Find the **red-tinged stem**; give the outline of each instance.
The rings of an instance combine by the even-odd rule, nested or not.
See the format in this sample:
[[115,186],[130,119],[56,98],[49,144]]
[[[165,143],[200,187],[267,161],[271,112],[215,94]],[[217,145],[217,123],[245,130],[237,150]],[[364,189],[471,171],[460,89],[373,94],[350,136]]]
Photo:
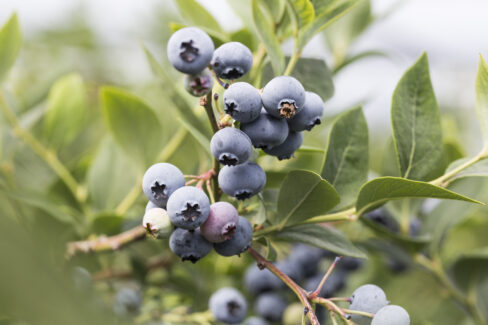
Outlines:
[[305,291],[290,278],[285,274],[278,269],[274,264],[268,261],[260,254],[257,251],[250,247],[248,251],[253,258],[258,262],[258,267],[268,269],[285,283],[297,296],[306,310],[308,309],[307,316],[310,321],[312,325],[320,325],[309,300]]
[[330,275],[342,257],[340,256],[338,257],[336,257],[326,273],[319,284],[315,291],[310,294],[309,297],[312,298],[316,298],[320,293],[327,279]]

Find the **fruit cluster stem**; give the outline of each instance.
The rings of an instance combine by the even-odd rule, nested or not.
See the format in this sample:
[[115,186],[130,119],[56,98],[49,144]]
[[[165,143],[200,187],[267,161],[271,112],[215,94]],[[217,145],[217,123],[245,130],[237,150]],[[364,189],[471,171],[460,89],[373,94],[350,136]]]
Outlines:
[[312,325],[320,325],[309,300],[304,290],[290,278],[285,274],[278,269],[274,264],[264,258],[264,257],[251,247],[248,250],[249,254],[257,261],[260,268],[266,268],[274,274],[290,288],[297,296],[306,310],[308,309],[307,316],[310,321]]

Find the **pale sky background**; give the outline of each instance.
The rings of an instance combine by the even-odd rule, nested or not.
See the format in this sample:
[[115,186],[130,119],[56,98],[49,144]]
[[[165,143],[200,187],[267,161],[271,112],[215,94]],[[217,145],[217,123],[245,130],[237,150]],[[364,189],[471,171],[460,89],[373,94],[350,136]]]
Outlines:
[[[403,72],[426,50],[429,56],[432,78],[438,101],[444,106],[462,107],[474,112],[474,83],[479,53],[484,54],[488,59],[488,0],[405,0],[395,12],[372,26],[354,47],[355,52],[367,49],[384,50],[392,54],[392,59],[378,58],[365,60],[351,66],[336,76],[335,81],[336,95],[325,105],[330,111],[341,110],[366,99],[365,110],[370,126],[389,119],[388,113],[393,89]],[[150,17],[152,8],[163,0],[80,0],[88,7],[90,21],[104,40],[118,49],[117,59],[122,61],[122,69],[136,81],[152,77],[139,45],[137,35],[142,32],[145,17]],[[14,10],[18,12],[24,33],[28,35],[38,29],[54,25],[64,21],[68,13],[78,6],[79,1],[57,0],[0,0],[0,21],[5,21]],[[231,30],[238,29],[241,23],[228,6],[225,0],[198,0],[214,14],[221,25]],[[321,40],[316,41],[305,50],[305,56],[328,58],[328,54]],[[396,0],[372,0],[374,14],[381,14],[393,4]]]

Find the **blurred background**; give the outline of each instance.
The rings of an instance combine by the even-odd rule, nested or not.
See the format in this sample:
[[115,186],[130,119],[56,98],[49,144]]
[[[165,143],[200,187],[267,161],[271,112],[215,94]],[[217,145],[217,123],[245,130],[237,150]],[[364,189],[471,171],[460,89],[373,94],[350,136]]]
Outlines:
[[[140,193],[138,183],[145,168],[135,163],[117,144],[100,117],[98,91],[101,85],[112,85],[127,89],[144,99],[154,110],[161,123],[160,147],[153,149],[189,175],[209,170],[210,162],[196,134],[181,133],[182,125],[175,122],[179,103],[169,83],[181,84],[181,77],[166,61],[165,44],[172,32],[170,23],[191,24],[181,15],[173,1],[90,0],[76,1],[46,0],[0,0],[0,26],[16,11],[24,38],[20,56],[4,84],[8,101],[19,118],[21,126],[30,130],[39,141],[55,152],[86,191],[84,203],[80,203],[42,159],[14,135],[1,117],[0,168],[0,212],[9,218],[0,219],[0,324],[61,324],[69,316],[75,324],[86,324],[87,310],[94,315],[94,324],[114,322],[111,318],[81,298],[79,308],[74,308],[70,290],[51,290],[64,284],[60,277],[72,267],[80,265],[99,277],[95,285],[105,296],[95,299],[98,306],[109,306],[117,289],[126,286],[140,288],[144,282],[144,297],[150,302],[143,311],[145,320],[155,313],[185,306],[201,311],[206,309],[207,299],[195,299],[195,292],[205,298],[222,285],[242,286],[243,272],[251,262],[249,257],[226,259],[213,255],[195,266],[176,262],[174,256],[162,253],[161,244],[154,241],[137,243],[120,252],[76,257],[63,265],[66,242],[104,234],[113,235],[139,224],[146,202]],[[325,124],[306,135],[305,145],[324,148],[331,119],[338,114],[358,104],[363,105],[370,132],[370,155],[371,175],[392,175],[390,107],[392,93],[402,74],[425,51],[428,55],[433,86],[443,115],[444,141],[449,151],[440,169],[455,159],[475,153],[482,146],[474,108],[474,82],[480,53],[488,58],[487,21],[488,2],[481,0],[372,0],[370,5],[364,0],[361,11],[352,12],[313,39],[306,47],[303,56],[325,60],[334,82],[334,95],[326,101]],[[378,248],[385,243],[368,241],[372,233],[361,224],[343,227],[349,238],[372,254],[361,270],[353,274],[340,294],[349,295],[356,286],[369,282],[381,284],[390,299],[410,311],[414,324],[473,324],[434,279],[417,268],[411,268],[411,261],[395,248],[386,255]],[[424,210],[437,216],[452,215],[457,228],[451,232],[443,253],[446,263],[451,262],[465,250],[488,245],[486,209],[472,209],[465,204],[443,205],[431,200]],[[72,88],[75,105],[81,105],[85,111],[72,136],[49,131],[43,116],[48,108],[57,105],[57,93]],[[230,35],[251,25],[248,0],[198,0]],[[319,170],[323,157],[311,152],[301,152],[294,161],[278,163],[269,157],[261,157],[260,163],[269,170],[277,171],[304,168]],[[456,183],[456,190],[486,202],[488,186],[479,179]],[[162,78],[149,62],[144,46],[159,63],[167,75]],[[388,267],[389,254],[398,255],[403,265]],[[104,279],[104,270],[122,271],[113,281]],[[147,265],[174,265],[151,273]],[[283,45],[283,52],[291,54],[293,43],[287,40]],[[196,98],[186,98],[184,105],[199,106]],[[285,256],[290,247],[279,246],[277,250]],[[426,218],[424,223],[433,228],[437,223]]]

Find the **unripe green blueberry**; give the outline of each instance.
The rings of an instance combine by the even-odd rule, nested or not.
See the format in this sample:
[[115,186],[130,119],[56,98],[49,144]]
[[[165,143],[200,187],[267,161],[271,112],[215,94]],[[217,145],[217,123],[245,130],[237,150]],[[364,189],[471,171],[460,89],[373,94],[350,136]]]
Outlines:
[[168,238],[173,230],[173,225],[172,225],[168,214],[166,210],[159,208],[154,208],[147,211],[144,215],[142,225],[148,232],[150,234],[156,238]]

